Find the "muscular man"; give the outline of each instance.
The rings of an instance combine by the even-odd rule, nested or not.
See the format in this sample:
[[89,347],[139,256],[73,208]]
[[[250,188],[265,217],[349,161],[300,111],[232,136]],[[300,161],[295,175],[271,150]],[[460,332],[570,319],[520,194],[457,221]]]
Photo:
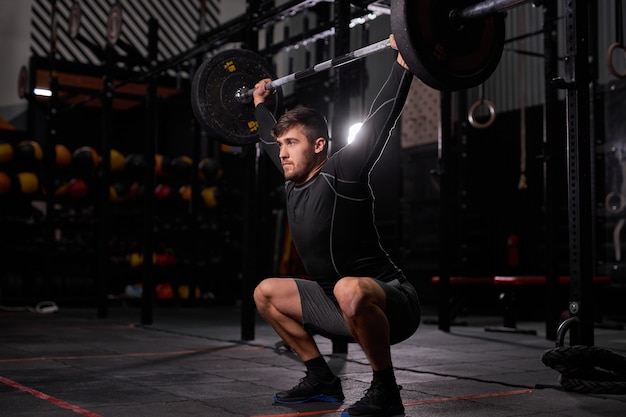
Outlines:
[[[392,365],[390,346],[411,337],[419,325],[420,309],[416,291],[381,246],[374,222],[374,201],[369,181],[370,172],[380,156],[401,113],[413,77],[399,53],[388,77],[375,99],[368,116],[354,142],[328,157],[328,128],[325,118],[313,109],[299,108],[287,112],[276,122],[263,102],[271,92],[264,89],[268,79],[262,80],[255,86],[254,101],[263,147],[284,174],[289,227],[297,250],[311,279],[267,278],[255,288],[254,297],[258,311],[306,365],[306,375],[294,388],[276,393],[274,400],[279,403],[288,404],[316,401],[342,402],[344,398],[340,381],[332,372],[319,350],[312,335],[318,334],[337,340],[355,341],[361,346],[373,370],[372,382],[364,397],[345,410],[352,416],[390,416],[403,414],[404,410]],[[395,40],[390,36],[392,47],[396,49]]]

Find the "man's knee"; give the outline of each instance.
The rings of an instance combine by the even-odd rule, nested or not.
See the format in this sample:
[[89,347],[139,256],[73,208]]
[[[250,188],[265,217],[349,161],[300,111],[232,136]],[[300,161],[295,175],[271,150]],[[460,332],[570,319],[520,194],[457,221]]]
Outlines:
[[382,306],[384,303],[384,293],[378,284],[372,278],[348,277],[344,277],[336,283],[334,290],[334,294],[338,302],[341,309],[346,315],[350,316],[358,314],[361,309],[368,308],[375,306]]
[[254,290],[253,297],[258,308],[283,299],[287,299],[297,295],[297,287],[294,280],[282,278],[266,278],[259,283]]
[[260,309],[267,304],[270,298],[273,291],[274,284],[273,283],[274,278],[268,278],[261,281],[256,287],[254,291],[253,296],[256,306]]
[[301,322],[302,318],[302,312],[298,286],[294,279],[282,278],[267,278],[260,282],[255,289],[253,295],[257,309],[260,315],[269,320],[273,317],[280,317],[287,316]]

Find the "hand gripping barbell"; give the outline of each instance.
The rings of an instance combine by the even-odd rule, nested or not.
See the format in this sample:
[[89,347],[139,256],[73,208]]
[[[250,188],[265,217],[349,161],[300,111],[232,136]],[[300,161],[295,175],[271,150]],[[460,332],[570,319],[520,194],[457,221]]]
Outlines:
[[[468,0],[391,0],[390,16],[391,26],[399,51],[413,74],[430,87],[445,91],[457,91],[480,85],[494,72],[500,61],[505,40],[503,12],[531,0],[487,0],[479,3]],[[191,93],[192,108],[200,125],[222,143],[238,146],[254,143],[258,140],[258,126],[254,116],[254,106],[250,104],[253,87],[260,79],[269,78],[274,80],[265,87],[277,91],[266,100],[266,104],[276,117],[282,112],[282,93],[280,86],[326,70],[344,65],[390,47],[390,41],[386,39],[341,56],[325,61],[310,68],[277,79],[270,65],[260,56],[252,51],[241,49],[228,50],[218,53],[199,67],[192,82]]]

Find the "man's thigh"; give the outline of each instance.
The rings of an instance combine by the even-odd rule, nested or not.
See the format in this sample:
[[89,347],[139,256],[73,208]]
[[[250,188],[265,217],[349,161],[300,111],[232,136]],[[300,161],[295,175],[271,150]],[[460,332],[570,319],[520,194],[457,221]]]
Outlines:
[[[353,341],[340,309],[335,300],[331,299],[315,281],[300,279],[296,279],[302,307],[303,326],[311,333],[321,335],[328,338],[349,341]],[[392,344],[398,343],[410,337],[418,328],[421,318],[421,312],[417,294],[412,284],[386,283],[375,280],[384,291],[386,299],[386,307],[385,311],[390,327],[390,339]]]
[[297,285],[302,305],[303,325],[311,334],[318,334],[331,339],[338,340],[353,341],[342,314],[337,303],[326,294],[319,284],[314,281],[303,279],[295,279]]

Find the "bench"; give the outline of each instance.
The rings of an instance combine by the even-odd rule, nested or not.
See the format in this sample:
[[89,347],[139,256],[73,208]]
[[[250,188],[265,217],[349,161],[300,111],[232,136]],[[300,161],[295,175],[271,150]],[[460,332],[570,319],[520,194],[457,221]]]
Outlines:
[[[536,334],[535,330],[518,329],[517,324],[517,312],[516,293],[521,287],[534,286],[541,286],[545,285],[547,280],[545,276],[495,276],[492,283],[497,287],[501,287],[500,300],[503,306],[503,323],[502,327],[490,327],[485,329],[489,331],[511,332],[527,334]],[[610,283],[610,276],[593,276],[593,284],[603,284]],[[571,279],[569,276],[558,276],[558,285],[566,285],[570,283]]]

